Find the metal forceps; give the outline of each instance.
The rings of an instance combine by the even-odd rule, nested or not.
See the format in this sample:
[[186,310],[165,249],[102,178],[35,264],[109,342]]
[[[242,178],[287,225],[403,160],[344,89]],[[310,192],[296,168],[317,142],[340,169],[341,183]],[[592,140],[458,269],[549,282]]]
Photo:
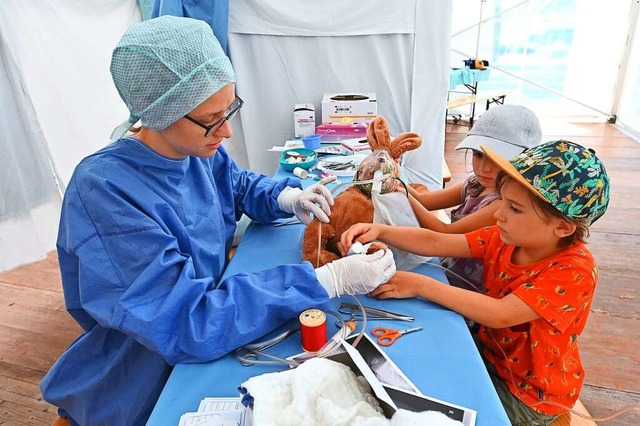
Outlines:
[[292,361],[263,352],[267,349],[281,342],[291,335],[299,331],[298,326],[285,331],[278,335],[270,339],[260,342],[245,345],[235,350],[235,356],[243,366],[250,366],[260,364],[264,365],[277,364],[286,364],[290,366],[296,366],[300,363]]
[[285,221],[276,223],[272,226],[276,227],[280,227],[283,226],[299,224],[302,223],[299,219],[296,218]]
[[[367,315],[368,320],[396,320],[413,322],[415,318],[412,316],[404,315],[376,308],[364,306],[364,309]],[[350,315],[350,320],[362,320],[362,313],[360,309],[360,306],[346,302],[342,302],[338,310],[342,314]]]
[[372,335],[378,338],[377,341],[380,346],[389,346],[393,344],[398,338],[405,334],[413,332],[422,330],[424,327],[419,326],[411,328],[402,330],[390,329],[382,327],[377,327],[371,330]]
[[334,161],[326,161],[322,164],[324,164],[324,168],[329,170],[336,171],[343,171],[348,170],[352,168],[356,168],[356,164],[351,160],[351,161],[344,162]]

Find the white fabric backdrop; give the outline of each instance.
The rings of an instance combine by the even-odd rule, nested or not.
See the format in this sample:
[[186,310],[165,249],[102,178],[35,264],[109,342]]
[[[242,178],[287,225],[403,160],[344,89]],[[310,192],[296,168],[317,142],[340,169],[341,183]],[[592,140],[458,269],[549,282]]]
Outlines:
[[0,123],[0,271],[42,259],[48,250],[54,247],[60,201],[60,196],[55,183],[47,155],[46,143],[35,118],[35,114],[25,87],[12,57],[0,32]]
[[109,73],[110,53],[129,24],[140,19],[140,14],[135,0],[102,0],[94,3],[74,0],[51,0],[45,1],[1,0],[0,12],[0,163],[0,271],[5,270],[43,258],[54,248],[60,210],[61,193],[56,185],[56,174],[61,188],[66,185],[76,165],[82,158],[107,144],[111,130],[128,115],[114,87]]
[[48,143],[53,160],[63,186],[67,184],[76,165],[82,158],[107,144],[111,130],[129,115],[115,89],[109,71],[112,50],[130,23],[141,20],[136,0],[106,0],[96,1],[54,0],[31,2],[16,0],[2,0],[0,11],[0,27],[8,47],[14,58],[30,95],[41,128]]
[[[234,0],[230,5],[230,53],[238,75],[238,91],[247,102],[239,120],[233,122],[234,138],[225,144],[241,165],[268,174],[275,170],[277,157],[264,150],[293,136],[292,106],[299,102],[314,102],[319,119],[322,92],[376,91],[379,101],[379,112],[388,117],[393,133],[412,130],[421,133],[425,140],[425,145],[405,158],[407,176],[413,181],[421,181],[433,186],[440,186],[444,135],[444,110],[448,77],[450,18],[450,3],[433,0],[401,0],[396,2],[344,0],[338,4],[308,0]],[[110,131],[128,115],[112,83],[109,71],[111,51],[129,24],[141,20],[136,0],[103,0],[96,2],[69,0],[50,0],[46,2],[27,2],[20,0],[2,0],[0,11],[0,159],[5,165],[0,180],[0,271],[44,257],[54,246],[60,207],[60,192],[56,190],[55,175],[62,192],[79,160],[108,143]]]
[[315,104],[318,124],[321,116],[321,97],[324,92],[377,92],[378,112],[388,118],[392,132],[413,131],[420,133],[426,141],[421,148],[406,155],[404,160],[405,172],[410,181],[424,183],[433,188],[441,187],[446,99],[449,75],[450,3],[434,0],[368,1],[346,0],[339,2],[326,2],[286,0],[266,2],[257,0],[236,0],[230,3],[229,30],[229,52],[237,74],[239,95],[247,102],[240,114],[242,123],[234,123],[234,128],[243,130],[225,145],[240,163],[262,173],[271,174],[277,166],[277,154],[264,151],[293,137],[293,105],[304,102]]

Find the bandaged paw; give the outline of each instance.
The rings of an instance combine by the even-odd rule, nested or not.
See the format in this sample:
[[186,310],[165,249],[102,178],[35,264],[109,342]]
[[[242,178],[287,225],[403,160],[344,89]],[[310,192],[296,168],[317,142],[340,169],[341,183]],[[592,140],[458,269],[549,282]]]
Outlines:
[[353,295],[358,294],[367,294],[382,284],[386,282],[395,274],[396,270],[393,254],[390,250],[380,250],[372,254],[355,254],[329,263],[315,270],[319,281],[327,291],[331,297],[347,294]]

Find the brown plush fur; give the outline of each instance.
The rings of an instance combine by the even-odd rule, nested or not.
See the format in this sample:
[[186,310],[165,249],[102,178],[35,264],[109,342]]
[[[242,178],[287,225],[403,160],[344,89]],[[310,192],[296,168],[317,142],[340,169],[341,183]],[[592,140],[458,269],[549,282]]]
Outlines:
[[[304,233],[302,251],[303,259],[311,262],[316,268],[341,257],[340,242],[341,234],[357,223],[373,222],[373,204],[371,198],[356,187],[351,187],[335,197],[335,203],[331,210],[330,223],[321,223],[315,218],[307,227]],[[367,135],[368,142],[375,155],[376,150],[387,149],[396,163],[404,152],[418,148],[422,144],[422,139],[417,133],[402,133],[391,142],[387,121],[384,117],[378,116],[369,127]],[[387,248],[381,243],[375,243],[369,248],[368,253],[372,253],[381,248]],[[320,243],[321,250],[318,254],[318,236],[321,232]],[[424,188],[424,185],[411,185],[417,188]]]

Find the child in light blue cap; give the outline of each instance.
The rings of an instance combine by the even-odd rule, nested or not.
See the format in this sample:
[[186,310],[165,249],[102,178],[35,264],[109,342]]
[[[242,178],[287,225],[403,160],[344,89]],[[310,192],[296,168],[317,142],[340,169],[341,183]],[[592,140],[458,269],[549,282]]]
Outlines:
[[[84,331],[53,366],[41,383],[42,394],[72,424],[145,425],[174,364],[212,361],[275,329],[310,307],[325,307],[330,297],[369,292],[391,277],[396,270],[391,251],[346,257],[316,269],[307,262],[222,278],[229,256],[237,219],[243,214],[262,224],[294,215],[306,223],[314,216],[326,223],[333,200],[323,181],[304,190],[296,177],[277,181],[238,167],[221,144],[233,134],[228,123],[244,104],[235,91],[235,74],[208,24],[194,19],[165,16],[131,25],[114,50],[111,67],[114,82],[131,115],[113,131],[111,145],[84,159],[77,167],[65,192],[57,244],[66,308]],[[139,121],[141,126],[124,135]]]
[[[473,173],[461,182],[441,190],[422,193],[418,193],[411,189],[412,205],[422,227],[445,233],[458,234],[465,233],[486,226],[496,224],[494,215],[500,204],[500,197],[496,189],[496,179],[499,169],[482,151],[481,145],[487,146],[506,158],[511,159],[525,150],[541,143],[542,131],[538,119],[533,111],[521,105],[500,105],[487,110],[475,123],[461,143],[456,146],[455,150],[465,150],[473,156],[471,162]],[[441,260],[451,285],[479,291],[483,291],[482,266],[478,260],[446,257]],[[452,208],[450,213],[451,223],[442,222],[428,211]]]

